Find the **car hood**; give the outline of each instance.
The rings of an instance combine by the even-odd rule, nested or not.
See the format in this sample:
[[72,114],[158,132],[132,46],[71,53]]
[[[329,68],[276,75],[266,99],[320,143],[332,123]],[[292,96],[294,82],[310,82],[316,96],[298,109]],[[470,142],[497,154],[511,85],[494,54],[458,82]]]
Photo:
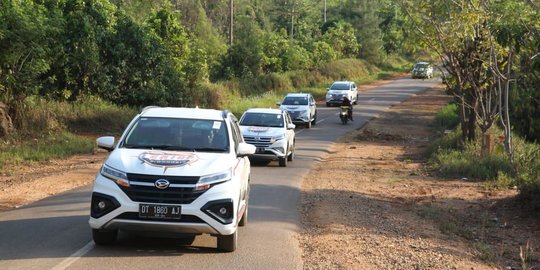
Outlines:
[[112,152],[104,164],[127,173],[157,175],[184,176],[198,176],[221,172],[232,167],[237,159],[232,159],[229,153],[194,152],[176,151],[148,150],[118,148]]
[[243,135],[248,136],[269,136],[267,137],[282,135],[284,132],[284,128],[267,127],[251,126],[240,126]]
[[294,111],[305,111],[309,109],[309,106],[307,105],[281,105],[280,108],[281,110]]
[[330,94],[334,94],[347,95],[349,91],[345,90],[330,90],[326,93]]

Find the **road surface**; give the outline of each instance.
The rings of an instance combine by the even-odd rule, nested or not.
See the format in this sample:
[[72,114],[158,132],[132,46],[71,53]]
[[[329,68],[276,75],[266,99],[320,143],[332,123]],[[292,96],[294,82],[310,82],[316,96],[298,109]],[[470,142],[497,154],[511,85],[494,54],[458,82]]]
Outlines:
[[253,166],[248,226],[239,228],[239,248],[234,253],[220,253],[215,249],[216,239],[210,236],[199,236],[191,247],[180,246],[175,239],[153,238],[121,233],[118,244],[106,247],[94,246],[88,221],[91,186],[86,186],[13,210],[0,213],[0,269],[206,269],[302,269],[301,251],[296,236],[300,230],[298,213],[301,179],[315,163],[320,161],[334,141],[349,131],[358,128],[393,105],[437,84],[435,80],[424,80],[399,79],[359,94],[358,104],[354,109],[354,121],[345,126],[341,124],[338,117],[339,107],[328,108],[323,105],[318,105],[318,123],[310,129],[297,128],[296,159],[283,169],[275,162],[262,166]]

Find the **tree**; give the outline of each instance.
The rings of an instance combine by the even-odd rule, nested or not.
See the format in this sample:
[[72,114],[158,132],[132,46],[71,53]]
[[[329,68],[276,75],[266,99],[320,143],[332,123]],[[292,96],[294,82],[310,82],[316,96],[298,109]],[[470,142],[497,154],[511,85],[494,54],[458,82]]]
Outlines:
[[58,30],[55,25],[50,23],[45,15],[46,11],[44,7],[31,1],[0,0],[0,92],[2,100],[8,105],[11,117],[16,127],[20,128],[24,102],[27,97],[37,93],[42,86],[43,82],[40,77],[49,70],[52,60],[50,49],[54,43],[54,33]]

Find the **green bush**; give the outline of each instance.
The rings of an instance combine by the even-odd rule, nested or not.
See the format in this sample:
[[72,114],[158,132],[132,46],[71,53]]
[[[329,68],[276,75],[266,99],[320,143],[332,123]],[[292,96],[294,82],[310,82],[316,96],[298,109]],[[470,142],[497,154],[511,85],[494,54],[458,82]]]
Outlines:
[[66,132],[59,132],[61,133],[44,134],[38,138],[17,144],[3,144],[0,148],[0,169],[7,165],[13,165],[31,161],[44,161],[53,158],[64,158],[74,154],[91,153],[94,148],[94,141],[88,138],[79,137]]
[[459,123],[459,117],[457,112],[457,108],[458,109],[456,104],[448,104],[448,105],[444,107],[436,114],[435,119],[433,126],[434,130],[438,132],[443,132],[446,130],[451,130],[455,128]]
[[484,157],[465,151],[453,150],[439,150],[432,159],[435,169],[438,170],[444,177],[465,177],[480,180],[496,180],[500,172],[503,173],[514,175],[512,163],[510,161],[505,155],[491,155]]

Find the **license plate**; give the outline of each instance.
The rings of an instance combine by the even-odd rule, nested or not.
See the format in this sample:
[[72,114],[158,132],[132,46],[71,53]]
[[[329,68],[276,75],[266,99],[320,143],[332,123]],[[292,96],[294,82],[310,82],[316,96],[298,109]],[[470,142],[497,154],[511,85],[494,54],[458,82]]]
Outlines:
[[181,206],[162,205],[152,204],[139,204],[139,217],[142,218],[165,219],[177,219],[175,220],[181,219]]
[[265,150],[265,148],[256,148],[256,153],[263,153]]

